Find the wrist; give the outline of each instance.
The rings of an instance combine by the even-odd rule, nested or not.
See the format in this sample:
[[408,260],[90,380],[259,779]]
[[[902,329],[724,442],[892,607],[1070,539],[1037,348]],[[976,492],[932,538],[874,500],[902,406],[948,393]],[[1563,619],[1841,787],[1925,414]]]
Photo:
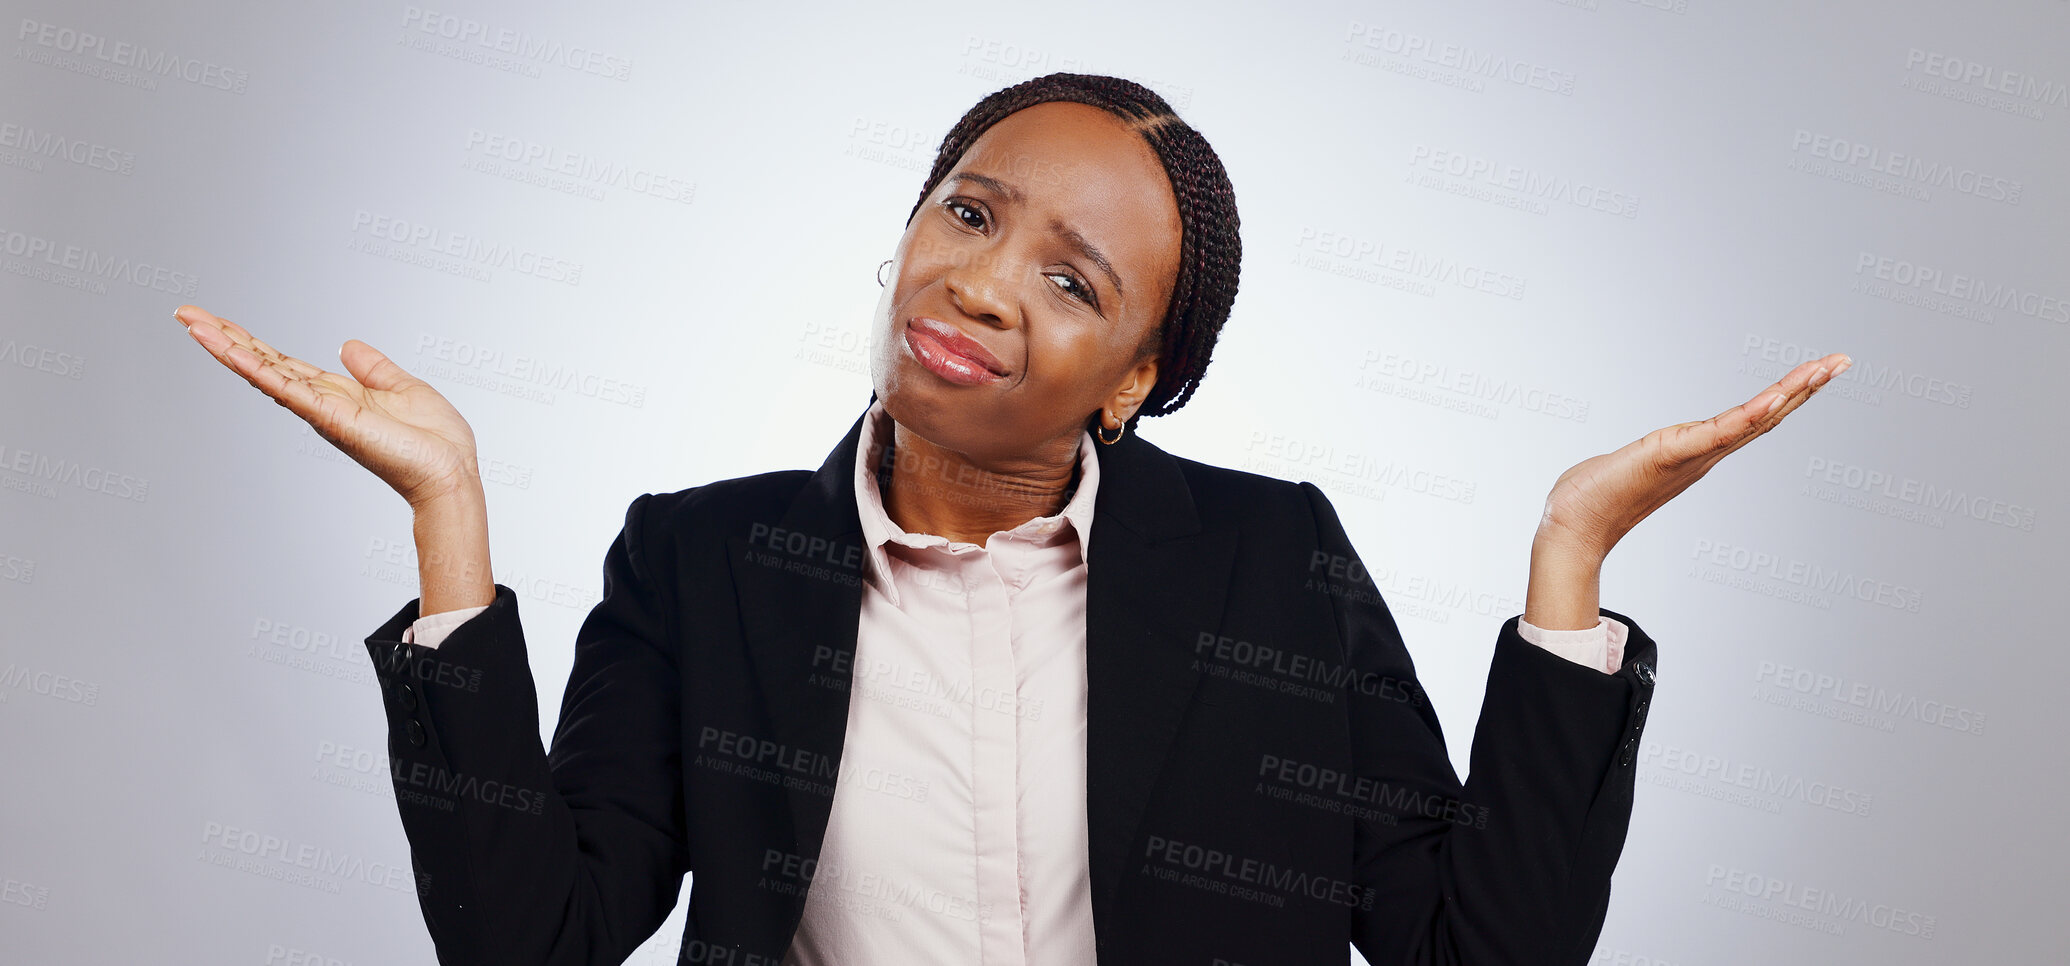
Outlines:
[[473,473],[465,473],[449,478],[427,493],[406,496],[406,501],[416,516],[450,517],[478,512],[486,514],[486,498],[484,486],[479,476]]
[[1600,579],[1603,556],[1585,544],[1541,532],[1540,538],[1533,542],[1523,620],[1537,627],[1548,630],[1578,630],[1596,627],[1599,622]]
[[414,504],[413,533],[419,575],[420,614],[436,613],[492,603],[496,595],[491,568],[486,502],[478,486],[471,492],[461,488],[437,499]]
[[1534,535],[1532,550],[1534,566],[1541,557],[1566,567],[1599,569],[1608,555],[1611,544],[1585,533],[1551,523],[1542,523]]

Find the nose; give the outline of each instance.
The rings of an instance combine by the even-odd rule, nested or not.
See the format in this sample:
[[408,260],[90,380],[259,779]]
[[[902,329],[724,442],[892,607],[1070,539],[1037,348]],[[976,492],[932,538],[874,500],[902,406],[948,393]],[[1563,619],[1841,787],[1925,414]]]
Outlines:
[[953,302],[966,314],[996,328],[1011,328],[1018,325],[1019,305],[1017,294],[1018,261],[993,251],[966,253],[944,276],[944,284]]

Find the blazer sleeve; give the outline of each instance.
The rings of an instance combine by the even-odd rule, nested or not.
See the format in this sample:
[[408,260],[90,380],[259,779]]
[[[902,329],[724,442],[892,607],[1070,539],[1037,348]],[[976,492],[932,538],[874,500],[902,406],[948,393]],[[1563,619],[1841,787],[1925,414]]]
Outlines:
[[1354,872],[1358,883],[1374,891],[1371,903],[1354,914],[1353,944],[1373,966],[1586,965],[1606,917],[1612,873],[1623,847],[1633,802],[1634,759],[1653,686],[1654,641],[1629,617],[1603,608],[1600,613],[1629,627],[1623,664],[1614,675],[1575,663],[1521,638],[1514,615],[1499,627],[1471,752],[1469,778],[1462,786],[1451,765],[1437,717],[1420,685],[1396,623],[1325,495],[1304,481],[1317,529],[1321,561],[1331,561],[1332,603],[1345,659],[1357,679],[1378,685],[1350,688],[1349,713],[1354,767],[1391,809],[1355,823]]
[[365,640],[384,696],[394,790],[417,877],[420,905],[441,965],[621,963],[674,909],[688,865],[680,753],[680,696],[670,591],[646,548],[643,527],[651,493],[633,500],[603,563],[603,593],[580,627],[551,751],[540,746],[536,696],[514,591],[498,582],[494,601],[433,648],[401,642],[402,631],[417,617],[420,600],[412,600]]

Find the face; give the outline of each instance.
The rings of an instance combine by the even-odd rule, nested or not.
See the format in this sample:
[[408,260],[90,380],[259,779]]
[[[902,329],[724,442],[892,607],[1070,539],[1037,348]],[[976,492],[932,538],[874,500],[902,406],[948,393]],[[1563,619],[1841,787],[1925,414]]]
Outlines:
[[1152,148],[1118,116],[1076,102],[1046,102],[1015,112],[986,130],[924,201],[901,239],[873,330],[872,375],[878,399],[906,430],[985,466],[1022,460],[1046,446],[1069,459],[1088,417],[1105,407],[1124,420],[1138,409],[1156,379],[1156,346],[1140,351],[1166,311],[1176,279],[1182,226],[1171,184]]

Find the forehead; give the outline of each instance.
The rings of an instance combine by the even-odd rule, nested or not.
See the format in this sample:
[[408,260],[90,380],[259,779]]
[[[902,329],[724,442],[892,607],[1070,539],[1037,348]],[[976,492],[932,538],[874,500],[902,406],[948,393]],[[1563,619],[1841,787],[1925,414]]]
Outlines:
[[1149,144],[1120,117],[1090,105],[1063,101],[1045,102],[1014,112],[988,128],[957,163],[951,174],[969,172],[992,176],[1020,189],[1031,212],[1044,226],[1052,218],[1079,231],[1129,270],[1124,277],[1145,279],[1161,280],[1156,284],[1168,287],[1173,280],[1182,226],[1169,177]]

